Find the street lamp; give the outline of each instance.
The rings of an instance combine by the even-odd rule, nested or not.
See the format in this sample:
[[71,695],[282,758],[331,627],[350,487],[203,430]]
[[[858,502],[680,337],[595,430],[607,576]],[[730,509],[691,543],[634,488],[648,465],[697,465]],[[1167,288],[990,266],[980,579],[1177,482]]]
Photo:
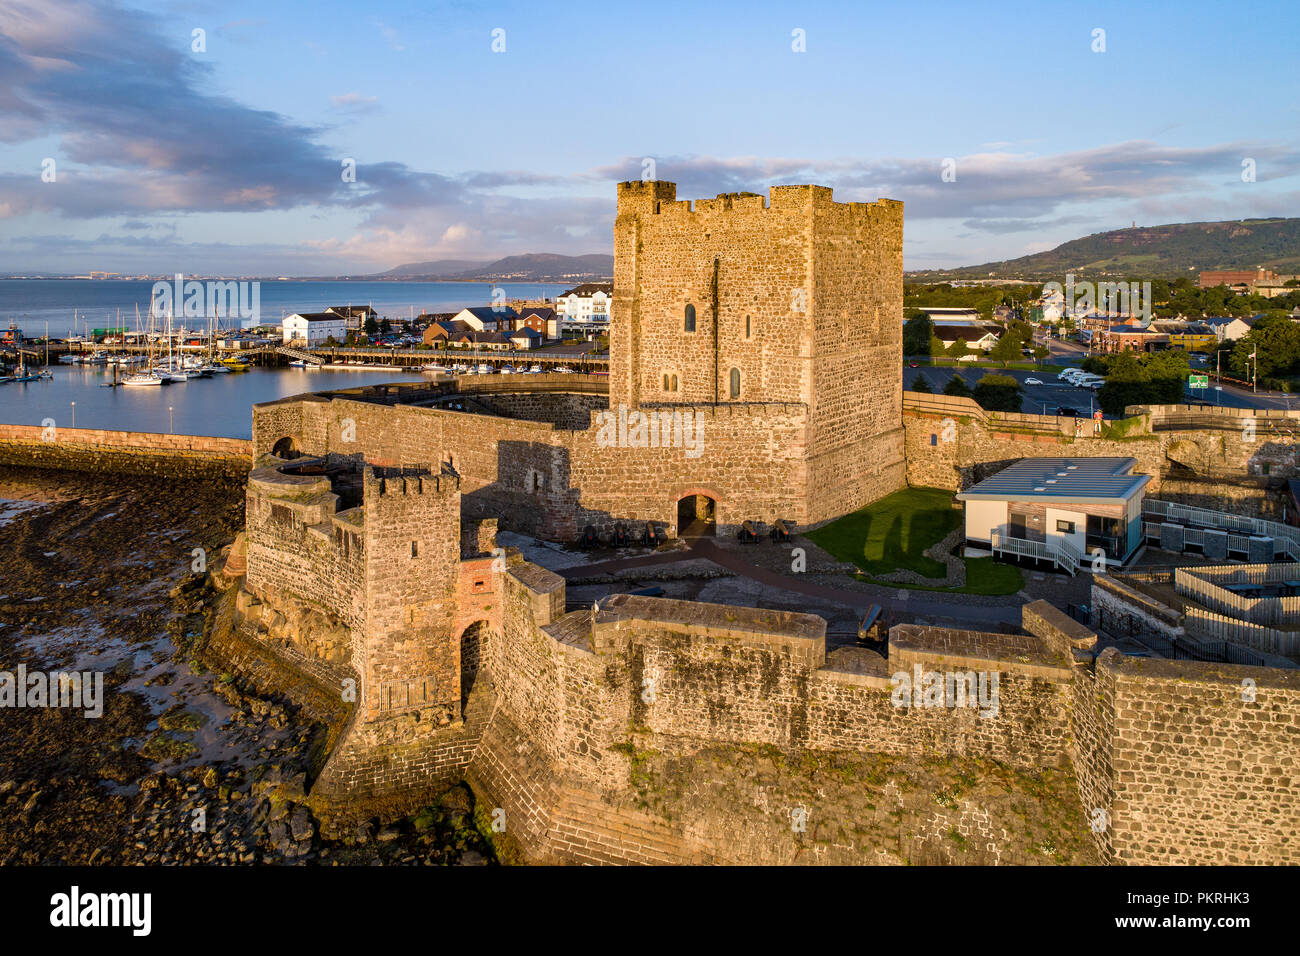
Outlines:
[[168,405],[169,415],[169,433],[174,433],[173,418],[173,406]]
[[71,404],[72,426],[74,428],[76,427],[75,412],[76,402],[72,400]]

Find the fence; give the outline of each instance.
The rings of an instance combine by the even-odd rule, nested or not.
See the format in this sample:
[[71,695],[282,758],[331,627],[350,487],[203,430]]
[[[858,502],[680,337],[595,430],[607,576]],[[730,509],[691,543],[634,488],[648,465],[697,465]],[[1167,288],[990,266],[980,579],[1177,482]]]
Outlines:
[[[1188,633],[1202,639],[1211,639],[1228,642],[1228,646],[1241,645],[1269,654],[1290,657],[1300,657],[1300,633],[1274,629],[1250,622],[1237,620],[1206,610],[1188,607],[1186,611],[1184,625]],[[1233,663],[1254,663],[1253,661],[1229,659]]]
[[[1296,667],[1294,663],[1279,656],[1286,641],[1271,641],[1262,635],[1231,628],[1236,622],[1204,611],[1194,624],[1189,616],[1185,623],[1187,630],[1183,635],[1166,636],[1151,629],[1147,623],[1135,615],[1100,607],[1097,611],[1097,629],[1113,638],[1129,638],[1163,658],[1268,667]],[[1270,635],[1286,634],[1246,624]]]
[[[1238,619],[1259,624],[1279,624],[1300,623],[1300,596],[1254,597],[1235,593],[1222,585],[1240,583],[1256,586],[1281,583],[1300,577],[1294,564],[1278,565],[1248,565],[1241,568],[1210,568],[1179,569],[1174,572],[1174,587],[1179,594],[1192,599],[1212,610],[1224,613]],[[1218,580],[1207,580],[1212,571]]]
[[1072,575],[1077,573],[1081,559],[1079,552],[1067,542],[1063,541],[1056,544],[1006,536],[1000,532],[994,531],[991,536],[991,549],[995,555],[1000,553],[1051,561]]
[[[1300,560],[1300,529],[1273,521],[1179,504],[1147,497],[1143,504],[1143,514],[1176,524],[1196,526],[1187,532],[1199,529],[1208,529],[1235,532],[1244,537],[1238,539],[1238,544],[1247,536],[1271,537],[1288,555],[1292,560]],[[1244,547],[1233,548],[1233,537],[1229,536],[1229,549],[1245,551]]]

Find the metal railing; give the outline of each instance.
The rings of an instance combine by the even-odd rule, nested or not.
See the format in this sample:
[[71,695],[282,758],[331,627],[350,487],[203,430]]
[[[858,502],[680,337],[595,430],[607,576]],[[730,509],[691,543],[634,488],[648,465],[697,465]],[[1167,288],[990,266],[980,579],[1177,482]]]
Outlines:
[[991,549],[995,555],[999,553],[1050,561],[1073,576],[1078,570],[1081,558],[1077,549],[1065,541],[1054,544],[1044,541],[1036,541],[1020,538],[1011,537],[995,531],[991,536]]
[[[1246,541],[1244,536],[1252,535],[1273,538],[1276,544],[1280,544],[1292,560],[1300,560],[1300,529],[1273,521],[1148,498],[1143,502],[1143,514],[1163,519],[1172,523],[1195,526],[1199,530],[1210,529],[1239,533],[1238,543]],[[1245,547],[1233,547],[1233,537],[1229,538],[1229,548],[1245,551]]]

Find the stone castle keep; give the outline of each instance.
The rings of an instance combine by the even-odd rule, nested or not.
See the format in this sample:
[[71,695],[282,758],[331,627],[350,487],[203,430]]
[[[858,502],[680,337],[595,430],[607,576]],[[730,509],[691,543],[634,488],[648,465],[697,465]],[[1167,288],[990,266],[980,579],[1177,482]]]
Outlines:
[[[569,541],[586,525],[713,520],[721,534],[749,518],[814,526],[904,486],[905,476],[901,365],[901,203],[833,203],[829,189],[803,186],[679,203],[669,182],[620,184],[616,240],[616,306],[609,383],[582,376],[378,387],[299,397],[256,407],[246,531],[219,580],[228,586],[210,648],[233,671],[290,695],[331,728],[307,796],[326,828],[411,812],[447,785],[467,779],[485,807],[503,810],[508,835],[529,859],[554,862],[902,862],[911,850],[883,850],[858,828],[888,829],[824,785],[800,792],[789,780],[757,789],[726,755],[762,752],[791,767],[809,759],[985,760],[1009,774],[1066,775],[1076,821],[1098,859],[1114,862],[1294,862],[1300,813],[1300,677],[1292,670],[1126,658],[1044,601],[1026,606],[1020,634],[996,634],[901,624],[891,630],[885,655],[854,646],[827,652],[826,621],[810,614],[623,595],[568,612],[563,578],[496,545],[496,526]],[[912,671],[998,675],[997,708],[898,706],[890,675]],[[598,416],[618,409],[688,413],[702,425],[698,450],[598,441]],[[982,861],[1036,862],[996,827],[981,844]],[[807,828],[791,827],[792,807],[804,814]],[[716,758],[705,774],[684,770]],[[928,852],[950,853],[946,836]]]

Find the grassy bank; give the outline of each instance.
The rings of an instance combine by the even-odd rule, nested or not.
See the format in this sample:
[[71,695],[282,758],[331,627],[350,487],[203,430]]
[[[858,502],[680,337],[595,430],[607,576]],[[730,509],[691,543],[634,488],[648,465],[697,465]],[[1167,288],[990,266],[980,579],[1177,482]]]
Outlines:
[[[906,488],[807,534],[811,540],[838,560],[853,563],[870,579],[899,570],[909,570],[936,581],[936,586],[916,589],[997,595],[1015,593],[1023,584],[1023,575],[1019,568],[986,558],[966,560],[967,584],[962,588],[946,588],[941,583],[946,573],[944,563],[925,556],[924,551],[941,540],[962,523],[962,512],[951,507],[952,492],[931,488]],[[896,582],[873,581],[893,586]]]

